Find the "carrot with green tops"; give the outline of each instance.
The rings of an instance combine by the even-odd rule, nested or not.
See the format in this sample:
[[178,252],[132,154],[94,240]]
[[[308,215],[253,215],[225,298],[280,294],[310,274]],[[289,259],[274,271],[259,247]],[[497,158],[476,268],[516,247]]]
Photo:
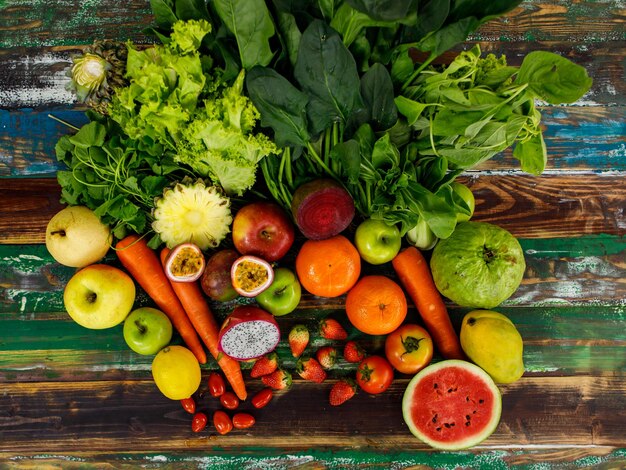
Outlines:
[[201,364],[206,364],[206,354],[197,333],[189,319],[182,305],[165,274],[164,270],[157,255],[147,244],[145,239],[133,234],[126,237],[118,242],[115,248],[117,255],[122,264],[130,273],[137,282],[157,305],[170,319],[174,327],[178,331],[186,345],[190,349]]
[[435,285],[428,263],[420,251],[414,247],[409,247],[398,254],[392,261],[392,265],[402,284],[413,301],[435,343],[438,350],[446,359],[465,359],[465,355],[461,347],[458,336],[453,327],[445,305],[440,294]]
[[[247,396],[245,384],[239,362],[218,351],[219,327],[203,295],[201,288],[197,281],[191,282],[178,282],[169,280],[174,291],[180,301],[196,331],[222,370],[233,390],[240,400],[245,400]],[[161,262],[164,267],[170,251],[166,246],[160,253]]]

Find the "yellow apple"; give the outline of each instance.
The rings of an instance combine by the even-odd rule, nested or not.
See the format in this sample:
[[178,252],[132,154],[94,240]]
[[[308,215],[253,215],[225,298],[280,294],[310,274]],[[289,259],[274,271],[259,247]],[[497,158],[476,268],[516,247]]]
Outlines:
[[58,212],[48,223],[46,231],[46,247],[55,260],[61,264],[71,267],[83,267],[101,260],[107,252],[111,243],[111,235],[109,227],[101,222],[98,216],[89,208],[82,206],[69,206]]
[[135,285],[130,276],[120,269],[105,264],[93,264],[78,271],[67,284],[64,291],[64,302],[66,310],[72,319],[82,326],[91,329],[103,329],[115,326],[123,322],[132,309],[136,292]]

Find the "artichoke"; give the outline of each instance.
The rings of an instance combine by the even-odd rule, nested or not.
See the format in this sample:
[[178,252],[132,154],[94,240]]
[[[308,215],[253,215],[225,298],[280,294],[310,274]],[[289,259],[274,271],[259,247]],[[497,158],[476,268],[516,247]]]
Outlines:
[[72,58],[73,64],[68,75],[72,78],[69,87],[75,94],[79,100],[103,115],[108,114],[108,106],[116,88],[127,86],[128,82],[125,78],[128,51],[126,43],[110,40],[100,40],[87,47],[83,55]]

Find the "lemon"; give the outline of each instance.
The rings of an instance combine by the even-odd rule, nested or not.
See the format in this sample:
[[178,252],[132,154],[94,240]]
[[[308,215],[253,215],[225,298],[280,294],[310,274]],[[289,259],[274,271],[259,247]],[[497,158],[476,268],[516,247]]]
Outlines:
[[166,347],[159,352],[155,357],[152,363],[152,373],[154,381],[161,392],[168,398],[175,400],[179,400],[188,398],[199,388],[201,380],[201,372],[199,362],[190,350],[182,346],[175,345]]

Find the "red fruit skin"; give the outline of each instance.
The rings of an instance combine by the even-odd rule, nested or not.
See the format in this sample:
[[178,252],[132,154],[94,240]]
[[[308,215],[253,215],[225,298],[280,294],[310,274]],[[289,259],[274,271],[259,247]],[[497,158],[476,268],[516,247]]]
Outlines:
[[281,390],[288,389],[292,384],[292,377],[290,373],[281,369],[279,369],[271,374],[261,377],[262,382],[268,387],[270,387],[275,390]]
[[362,361],[366,356],[365,351],[354,341],[348,341],[344,348],[343,355],[345,360],[350,363],[358,363]]
[[208,421],[207,415],[201,412],[199,412],[194,414],[192,421],[191,428],[192,426],[192,431],[197,433],[198,432],[202,431],[206,426]]
[[227,391],[220,396],[220,402],[224,408],[230,410],[234,410],[238,408],[240,403],[239,399],[233,392]]
[[[224,335],[232,328],[242,323],[253,321],[265,321],[274,325],[278,332],[278,336],[276,344],[274,348],[277,346],[280,339],[280,329],[273,315],[260,308],[253,305],[241,305],[236,307],[232,313],[227,317],[221,326],[218,341],[218,348],[221,353],[228,354],[222,349],[221,342]],[[242,360],[255,359],[253,358],[248,358],[244,359],[230,356],[236,360]],[[264,351],[261,356],[270,352],[271,351]]]
[[233,424],[231,419],[226,412],[222,411],[223,410],[219,410],[214,412],[213,419],[213,423],[215,428],[219,434],[224,435],[229,433],[233,428]]
[[264,388],[258,392],[252,397],[251,402],[254,408],[260,409],[266,406],[272,400],[273,396],[273,392],[272,388]]
[[299,358],[306,348],[309,342],[310,334],[306,326],[302,325],[295,325],[290,331],[288,337],[288,341],[293,357]]
[[346,331],[337,320],[331,318],[327,318],[320,322],[320,333],[322,337],[326,339],[337,340],[345,340],[348,336]]
[[192,397],[180,400],[181,404],[183,408],[187,413],[194,414],[196,410],[196,403],[194,399]]
[[300,359],[297,364],[296,370],[300,377],[306,380],[316,383],[321,383],[327,378],[327,374],[317,360],[313,358],[308,358],[304,359]]
[[335,383],[331,389],[329,396],[329,401],[332,406],[338,406],[344,403],[355,395],[356,389],[355,384],[345,380],[340,380]]
[[250,375],[253,378],[257,378],[262,376],[267,375],[275,371],[278,367],[278,362],[276,353],[271,353],[256,360],[251,370]]
[[252,427],[255,423],[255,417],[248,413],[237,413],[233,416],[232,421],[234,428],[239,429],[246,429]]
[[329,369],[333,367],[336,361],[337,355],[337,351],[334,347],[330,346],[325,346],[321,348],[316,352],[316,359],[324,369]]
[[293,244],[295,237],[295,228],[288,214],[279,205],[269,202],[261,201],[249,204],[240,209],[234,217],[232,228],[232,237],[234,245],[238,252],[242,254],[259,256],[269,262],[276,262],[285,256]]
[[212,397],[219,397],[225,393],[226,388],[224,379],[220,373],[216,372],[210,372],[208,379],[208,386],[209,392]]

